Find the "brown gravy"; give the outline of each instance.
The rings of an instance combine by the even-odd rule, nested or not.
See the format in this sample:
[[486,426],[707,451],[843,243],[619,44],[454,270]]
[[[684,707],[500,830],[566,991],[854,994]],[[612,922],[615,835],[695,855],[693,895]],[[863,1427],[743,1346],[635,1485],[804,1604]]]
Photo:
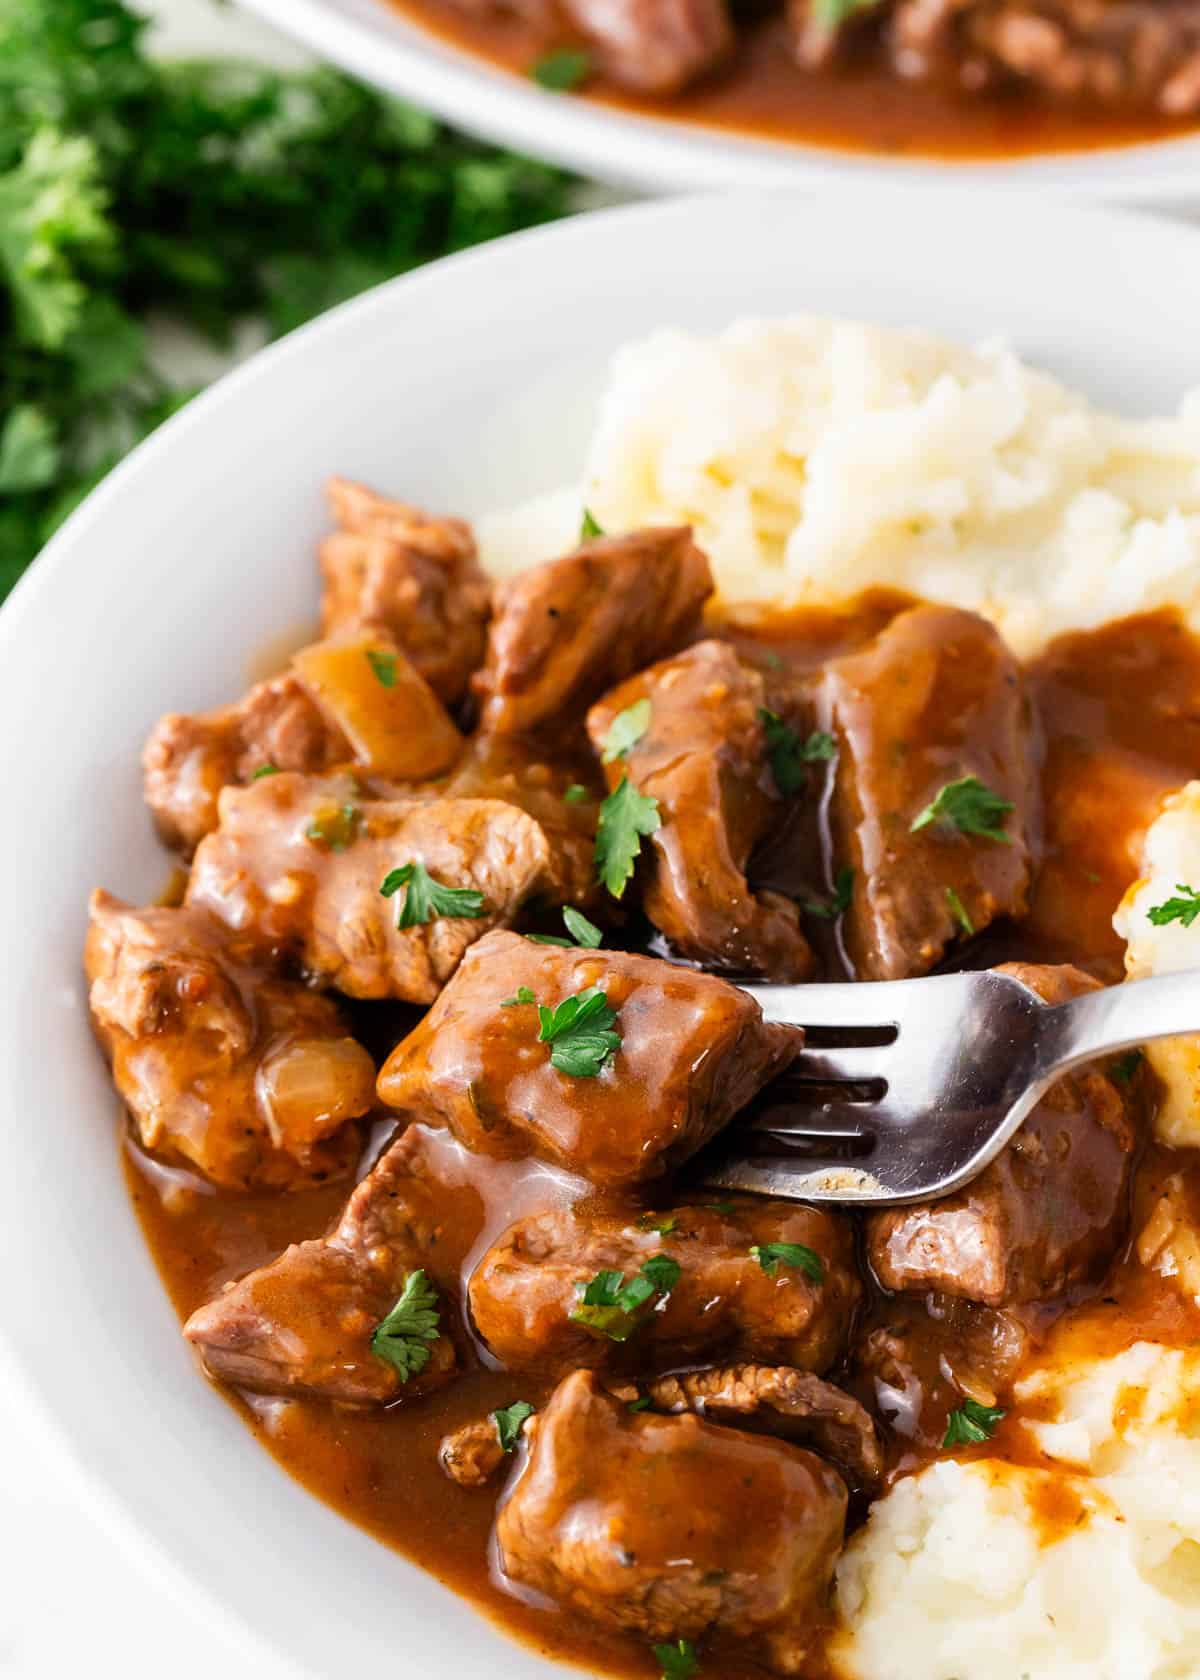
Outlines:
[[[1022,90],[970,98],[939,86],[902,80],[878,63],[864,62],[817,72],[802,71],[790,56],[784,19],[774,18],[741,30],[736,55],[719,74],[667,100],[639,97],[596,75],[583,91],[569,95],[624,112],[760,138],[898,158],[1001,159],[1057,152],[1075,152],[1168,139],[1194,130],[1198,119],[1172,119],[1145,112],[1070,109]],[[557,41],[534,26],[511,17],[470,15],[454,0],[392,0],[407,17],[456,48],[523,77]]]
[[[1059,639],[1029,672],[1044,735],[1045,860],[1030,920],[975,941],[964,958],[976,966],[1014,957],[1078,963],[1110,981],[1120,977],[1121,949],[1109,925],[1114,908],[1135,873],[1139,842],[1162,797],[1200,772],[1200,645],[1169,612]],[[239,1413],[280,1465],[342,1514],[420,1564],[538,1650],[608,1673],[648,1676],[659,1672],[642,1643],[593,1629],[572,1615],[530,1607],[504,1592],[488,1571],[488,1539],[497,1495],[450,1484],[437,1465],[437,1445],[446,1431],[520,1398],[540,1404],[553,1384],[485,1369],[482,1365],[421,1404],[377,1413],[346,1412],[317,1402],[234,1398]],[[319,1235],[333,1222],[348,1192],[345,1183],[280,1195],[223,1193],[151,1160],[126,1139],[124,1168],[136,1212],[177,1312],[183,1318],[232,1279],[276,1256],[288,1243]],[[1180,1344],[1200,1339],[1200,1315],[1168,1284],[1124,1255],[1106,1277],[1071,1299],[1081,1347],[1112,1354],[1145,1334]],[[904,603],[903,598],[876,593],[854,613],[739,616],[719,629],[768,669],[810,666],[867,637]],[[465,1197],[451,1214],[448,1237],[467,1271],[481,1246],[525,1206],[564,1195],[563,1179],[520,1182],[529,1167],[479,1158],[471,1169],[483,1197]],[[935,1454],[945,1412],[920,1419],[915,1437],[892,1443],[892,1472],[910,1470]],[[704,1651],[705,1680],[765,1680],[768,1671],[740,1653],[713,1645]],[[378,1004],[361,1026],[375,1052],[386,1051],[412,1020]],[[1178,1161],[1152,1146],[1142,1160],[1136,1196],[1143,1209]],[[1076,1505],[1050,1491],[1039,1514],[1048,1541],[1079,1519]],[[1003,1424],[986,1452],[1034,1463],[1024,1432]],[[381,1121],[363,1160],[372,1160],[390,1128]],[[1047,1329],[1062,1304],[1045,1311]]]

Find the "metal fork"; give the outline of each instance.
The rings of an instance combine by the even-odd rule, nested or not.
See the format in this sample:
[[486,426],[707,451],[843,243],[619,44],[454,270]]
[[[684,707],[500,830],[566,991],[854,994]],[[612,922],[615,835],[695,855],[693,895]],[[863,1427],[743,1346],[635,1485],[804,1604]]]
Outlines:
[[737,1154],[706,1164],[702,1177],[708,1185],[815,1201],[894,1205],[944,1196],[966,1184],[994,1159],[1053,1082],[1074,1067],[1157,1038],[1200,1032],[1200,974],[1200,969],[1109,987],[1051,1007],[1014,977],[989,970],[894,982],[816,985],[745,985],[770,1020],[804,1026],[809,1038],[778,1097],[723,1137]]

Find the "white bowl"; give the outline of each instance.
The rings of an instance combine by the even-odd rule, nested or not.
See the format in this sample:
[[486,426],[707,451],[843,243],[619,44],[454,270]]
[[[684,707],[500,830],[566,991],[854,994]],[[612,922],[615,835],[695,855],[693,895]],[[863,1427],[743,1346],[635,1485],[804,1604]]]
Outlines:
[[1010,159],[926,160],[840,152],[827,147],[750,137],[695,124],[627,113],[542,90],[529,79],[492,66],[423,29],[383,0],[240,0],[243,5],[324,57],[366,80],[416,102],[466,130],[578,170],[588,177],[615,185],[663,192],[699,189],[811,187],[821,183],[955,184],[961,182],[1117,203],[1183,207],[1200,205],[1200,134],[1127,146]]
[[560,1671],[498,1636],[446,1590],[314,1501],[280,1471],[193,1366],[126,1199],[114,1143],[115,1100],[88,1031],[79,963],[87,891],[97,883],[136,899],[154,895],[167,874],[140,801],[139,745],[162,709],[206,707],[240,692],[257,651],[315,607],[314,544],[325,523],[320,484],[335,469],[444,510],[480,511],[557,484],[577,468],[604,359],[620,341],[666,323],[713,329],[740,313],[809,309],[925,326],[970,339],[1001,331],[1022,351],[1110,404],[1163,412],[1200,373],[1194,299],[1200,295],[1200,233],[1140,218],[965,196],[848,193],[821,200],[779,196],[669,202],[601,213],[465,254],[372,292],[253,359],[150,438],[72,517],[0,613],[5,819],[0,825],[0,1064],[8,1147],[0,1184],[0,1332],[62,1451],[141,1559],[159,1565],[211,1615],[230,1614],[320,1680],[362,1668],[468,1680],[535,1680]]

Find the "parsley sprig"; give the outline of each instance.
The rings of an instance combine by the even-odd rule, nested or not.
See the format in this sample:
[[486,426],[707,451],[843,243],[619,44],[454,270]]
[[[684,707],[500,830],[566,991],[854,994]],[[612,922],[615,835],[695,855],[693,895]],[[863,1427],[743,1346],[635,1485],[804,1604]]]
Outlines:
[[616,1015],[601,987],[592,986],[564,999],[555,1008],[538,1005],[539,1027],[538,1040],[551,1044],[550,1064],[557,1070],[573,1077],[597,1078],[605,1064],[621,1046],[621,1036],[615,1030]]
[[855,873],[852,867],[846,866],[839,869],[836,873],[833,892],[829,898],[824,900],[808,899],[803,902],[803,908],[809,915],[823,919],[834,920],[844,913],[852,901]]
[[306,838],[311,842],[334,852],[342,852],[355,842],[358,836],[362,822],[362,811],[350,802],[338,806],[323,807],[315,813],[313,819],[305,831]]
[[763,726],[773,776],[779,792],[786,797],[796,793],[806,782],[805,764],[831,761],[836,755],[836,743],[833,736],[823,731],[814,731],[804,740],[774,711],[762,706],[757,714]]
[[431,1356],[430,1345],[439,1337],[440,1311],[437,1295],[422,1268],[406,1275],[401,1293],[395,1304],[373,1331],[370,1344],[372,1352],[393,1366],[403,1383],[423,1371]]
[[911,823],[911,832],[917,832],[936,822],[942,822],[964,834],[983,838],[1006,845],[1012,843],[1012,838],[1001,825],[1005,816],[1014,809],[1013,802],[995,793],[976,776],[968,776],[945,784],[933,799]]
[[519,1440],[527,1419],[534,1414],[535,1409],[529,1402],[517,1401],[506,1407],[497,1409],[491,1414],[494,1422],[500,1446],[505,1453],[513,1452]]
[[971,1398],[965,1398],[962,1405],[949,1413],[943,1444],[945,1448],[957,1445],[976,1444],[990,1440],[998,1424],[1006,1415],[1006,1409],[985,1406]]
[[814,1283],[820,1284],[823,1280],[823,1266],[820,1256],[807,1245],[785,1242],[775,1242],[751,1247],[750,1253],[767,1275],[772,1277],[776,1276],[781,1264],[803,1271]]
[[601,947],[603,936],[602,931],[578,910],[571,906],[564,906],[562,910],[563,920],[570,934],[570,938],[557,935],[536,933],[524,935],[531,942],[567,948],[578,947],[594,949]]
[[965,935],[969,937],[973,936],[976,930],[972,920],[961,899],[954,888],[947,886],[944,890],[944,894],[948,908]]
[[689,1640],[681,1638],[671,1644],[657,1644],[652,1647],[653,1656],[661,1666],[661,1680],[690,1680],[700,1672],[694,1644]]
[[575,1286],[580,1298],[579,1304],[571,1314],[572,1320],[617,1342],[626,1342],[644,1320],[646,1307],[656,1298],[665,1298],[677,1285],[681,1272],[679,1262],[662,1253],[648,1257],[633,1277],[627,1280],[623,1272],[611,1269],[601,1270],[587,1283],[580,1282]]
[[605,736],[602,751],[602,761],[605,765],[627,757],[628,753],[646,733],[652,717],[652,702],[648,697],[643,697],[616,714]]
[[662,826],[658,803],[654,797],[640,794],[627,777],[623,777],[617,787],[603,802],[600,808],[595,847],[595,860],[599,879],[613,897],[620,899],[634,871],[634,866],[640,851],[642,838],[650,836]]
[[1161,926],[1177,921],[1185,928],[1190,928],[1200,914],[1200,892],[1186,883],[1176,883],[1176,895],[1148,909],[1147,916],[1152,925]]
[[400,930],[427,923],[437,917],[477,919],[485,915],[485,901],[482,893],[474,889],[448,887],[432,876],[421,862],[411,862],[389,871],[380,886],[380,894],[385,897],[394,897],[402,887],[406,889],[397,911],[396,925]]
[[596,519],[589,508],[584,507],[582,514],[580,530],[580,539],[581,543],[601,537],[606,534],[604,529]]
[[396,685],[398,663],[396,654],[385,650],[367,649],[366,657],[373,673],[382,686],[387,689],[391,689]]

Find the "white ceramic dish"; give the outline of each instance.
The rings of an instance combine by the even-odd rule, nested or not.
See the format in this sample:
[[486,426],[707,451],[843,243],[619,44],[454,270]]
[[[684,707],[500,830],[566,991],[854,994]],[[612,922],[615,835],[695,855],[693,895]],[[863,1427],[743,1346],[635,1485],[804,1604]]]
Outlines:
[[79,964],[87,892],[97,882],[136,899],[154,894],[167,870],[141,806],[137,754],[148,727],[163,709],[209,706],[241,691],[256,652],[315,606],[314,543],[324,524],[320,483],[334,469],[443,509],[475,512],[561,482],[577,466],[601,369],[617,343],[667,322],[712,329],[741,313],[808,309],[924,326],[971,339],[1003,331],[1024,354],[1129,411],[1165,410],[1200,374],[1194,300],[1200,293],[1200,233],[1147,219],[964,196],[848,193],[822,200],[756,196],[663,203],[601,213],[467,254],[377,290],[253,359],[151,438],[73,516],[0,613],[0,691],[6,819],[0,826],[0,1066],[8,1149],[0,1186],[0,1333],[79,1480],[144,1563],[159,1566],[213,1616],[230,1615],[319,1680],[358,1670],[474,1680],[543,1680],[559,1671],[506,1642],[444,1589],[312,1500],[274,1465],[192,1365],[124,1195],[114,1139],[114,1098],[87,1029]]
[[1078,199],[1184,207],[1200,205],[1200,134],[1166,141],[1020,159],[948,162],[843,153],[813,145],[789,144],[607,109],[600,105],[545,92],[528,80],[491,67],[414,24],[383,0],[240,0],[243,5],[322,56],[370,82],[415,101],[469,131],[574,168],[590,178],[619,186],[666,192],[700,189],[810,187],[823,183],[953,184],[968,181],[996,190],[1018,188]]

